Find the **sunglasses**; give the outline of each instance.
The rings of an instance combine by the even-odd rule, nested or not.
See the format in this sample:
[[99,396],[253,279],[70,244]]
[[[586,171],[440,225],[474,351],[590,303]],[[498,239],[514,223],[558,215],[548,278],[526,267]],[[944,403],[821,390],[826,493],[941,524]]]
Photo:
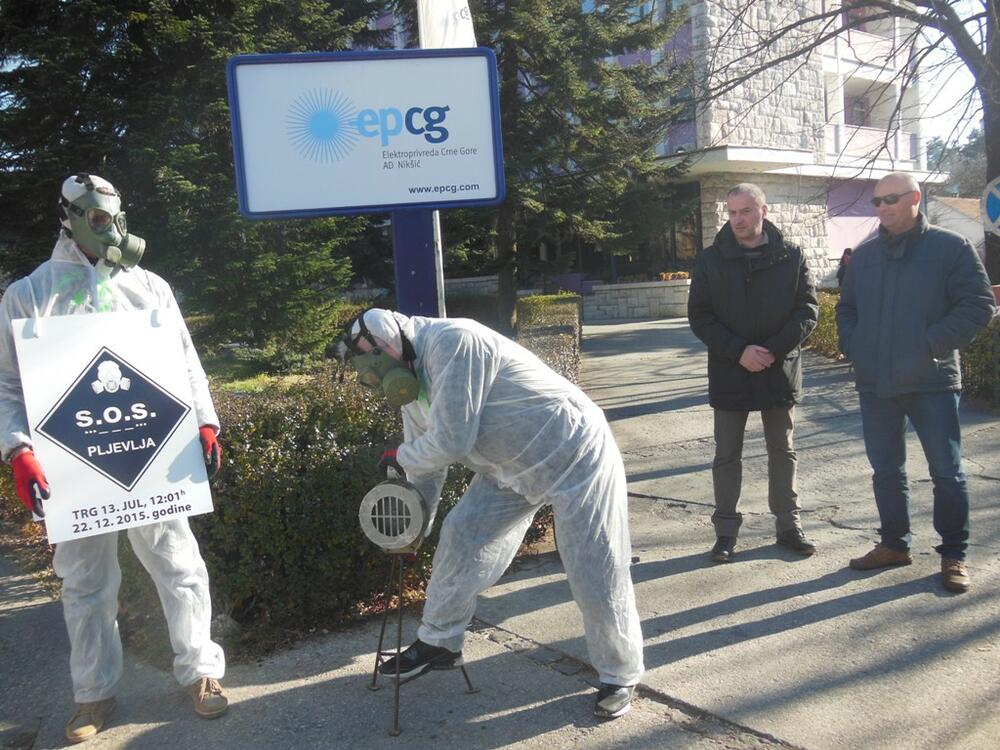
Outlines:
[[883,202],[887,205],[895,205],[903,197],[917,191],[911,190],[900,194],[896,194],[894,193],[879,197],[879,196],[874,197],[870,200],[875,207],[879,207]]

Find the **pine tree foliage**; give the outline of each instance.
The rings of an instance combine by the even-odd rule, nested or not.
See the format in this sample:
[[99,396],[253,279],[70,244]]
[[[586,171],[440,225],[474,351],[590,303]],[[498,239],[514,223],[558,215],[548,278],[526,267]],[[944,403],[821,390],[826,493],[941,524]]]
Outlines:
[[238,214],[225,74],[226,60],[238,53],[334,51],[377,40],[368,29],[384,4],[362,0],[188,0],[3,0],[0,9],[0,191],[6,207],[0,267],[15,276],[24,274],[48,256],[58,230],[56,207],[60,183],[69,174],[92,171],[109,179],[122,191],[132,231],[148,240],[144,266],[163,273],[183,292],[185,310],[211,312],[223,332],[242,332],[258,344],[301,318],[349,280],[351,269],[343,244],[364,230],[367,219],[277,222],[246,221]]
[[502,315],[512,312],[515,274],[529,265],[529,250],[542,240],[555,244],[572,237],[613,250],[627,247],[640,227],[624,220],[635,213],[622,208],[645,195],[647,208],[654,210],[669,202],[667,189],[650,192],[649,185],[662,182],[662,168],[655,163],[655,145],[662,140],[676,108],[669,99],[687,83],[688,69],[674,61],[668,44],[680,18],[665,23],[661,16],[640,17],[635,1],[614,0],[582,4],[577,0],[485,0],[471,3],[479,44],[491,46],[497,54],[500,83],[502,129],[508,197],[495,214],[497,262],[500,270]]
[[949,174],[949,180],[945,185],[933,188],[935,193],[945,195],[952,194],[962,197],[981,199],[986,181],[986,161],[984,133],[982,128],[974,128],[968,135],[965,142],[957,147],[938,137],[932,138],[927,145],[927,157],[929,169]]

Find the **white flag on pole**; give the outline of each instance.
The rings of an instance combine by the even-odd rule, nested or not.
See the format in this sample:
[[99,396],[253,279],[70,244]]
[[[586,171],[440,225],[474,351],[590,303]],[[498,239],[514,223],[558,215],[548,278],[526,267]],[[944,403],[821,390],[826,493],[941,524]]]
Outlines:
[[[426,49],[477,47],[472,19],[467,0],[417,0],[417,13],[420,48]],[[437,281],[438,303],[438,314],[445,318],[446,312],[444,291],[442,238],[438,211],[433,211],[432,218],[435,252],[435,273]]]
[[421,49],[476,47],[476,43],[471,14],[466,0],[417,0],[418,22]]

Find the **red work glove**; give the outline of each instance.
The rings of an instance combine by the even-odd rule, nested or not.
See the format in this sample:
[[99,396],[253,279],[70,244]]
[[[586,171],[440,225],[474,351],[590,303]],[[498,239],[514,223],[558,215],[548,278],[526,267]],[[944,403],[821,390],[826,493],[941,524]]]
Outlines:
[[14,476],[16,493],[26,508],[40,518],[44,518],[44,512],[41,501],[50,498],[50,488],[40,465],[31,450],[26,450],[10,460]]
[[222,452],[221,447],[217,439],[215,428],[209,425],[204,425],[199,428],[200,438],[209,479],[215,476],[221,466],[222,460]]
[[405,473],[397,459],[397,447],[391,447],[384,450],[378,462],[378,468],[384,470],[389,478],[405,478]]

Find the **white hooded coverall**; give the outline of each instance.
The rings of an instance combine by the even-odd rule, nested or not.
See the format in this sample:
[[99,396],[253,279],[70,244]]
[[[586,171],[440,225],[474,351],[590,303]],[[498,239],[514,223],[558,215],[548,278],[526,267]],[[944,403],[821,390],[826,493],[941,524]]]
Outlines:
[[[11,325],[13,319],[152,309],[163,309],[169,325],[172,316],[182,340],[199,425],[219,423],[208,389],[207,379],[169,286],[158,276],[138,267],[112,275],[112,268],[102,261],[93,266],[72,241],[61,232],[51,257],[28,276],[11,284],[0,303],[0,451],[5,462],[18,446],[31,446]],[[114,695],[122,672],[122,648],[117,624],[118,592],[121,576],[117,557],[118,533],[112,532],[56,544],[53,568],[63,582],[62,601],[71,647],[70,665],[75,699],[78,703],[98,701]],[[207,570],[185,517],[127,530],[133,550],[154,581],[165,614],[174,655],[174,676],[185,687],[202,677],[222,678],[225,670],[224,651],[210,639],[211,606]],[[59,487],[51,487],[50,505],[59,502]]]
[[422,388],[421,398],[402,408],[405,441],[397,450],[397,459],[409,479],[436,506],[448,466],[458,461],[477,472],[464,495],[443,521],[418,638],[429,644],[460,652],[478,594],[496,582],[510,564],[539,505],[549,503],[553,506],[560,551],[574,599],[582,612],[588,652],[602,682],[624,686],[635,685],[643,674],[642,637],[630,573],[631,550],[627,512],[627,485],[622,459],[603,413],[582,391],[544,365],[533,353],[472,320],[395,316],[402,332],[412,342],[416,355],[414,366]]

